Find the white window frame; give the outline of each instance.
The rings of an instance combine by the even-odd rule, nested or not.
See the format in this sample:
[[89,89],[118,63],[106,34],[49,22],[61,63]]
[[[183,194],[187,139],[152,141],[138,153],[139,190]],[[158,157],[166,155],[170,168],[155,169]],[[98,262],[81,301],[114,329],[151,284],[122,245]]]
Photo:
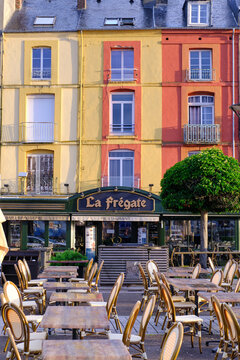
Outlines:
[[[213,70],[212,69],[212,50],[206,49],[197,49],[195,50],[190,50],[189,57],[189,76],[190,80],[197,81],[211,81],[213,76],[212,75]],[[202,53],[206,51],[210,53],[210,63],[208,71],[209,71],[209,78],[204,78],[204,69],[202,69]],[[191,54],[194,53],[199,53],[199,67],[196,71],[195,75],[196,75],[198,71],[199,76],[198,77],[192,76],[192,71],[194,71],[191,67]]]
[[[209,25],[210,11],[210,2],[208,1],[201,1],[197,2],[189,2],[188,5],[188,25],[192,25],[204,26]],[[197,22],[192,22],[192,6],[198,6],[198,18]],[[201,20],[200,16],[201,6],[206,6],[206,11],[207,13],[206,18],[206,22],[200,22]]]
[[[54,129],[55,107],[55,96],[52,94],[34,94],[32,95],[28,95],[26,101],[26,115],[25,132],[24,136],[27,142],[50,143],[54,142]],[[38,111],[35,118],[34,107],[34,100],[49,100],[49,107],[45,109],[40,106],[43,111],[43,116]],[[40,102],[37,106],[39,107]]]
[[[124,68],[124,52],[127,51],[131,51],[133,54],[133,66],[134,64],[134,49],[111,49],[111,56],[112,58],[112,53],[117,51],[121,53],[121,67],[119,68],[112,69],[112,63],[111,66],[111,80],[114,81],[133,81],[134,79],[134,66],[132,69]],[[121,73],[120,78],[113,78],[112,73],[113,70],[119,70]],[[132,78],[127,78],[124,73],[125,69],[126,70],[132,71]]]
[[[126,186],[133,187],[134,185],[134,163],[135,155],[133,150],[121,149],[119,150],[113,150],[109,152],[108,157],[108,186]],[[111,184],[110,179],[111,179],[110,172],[110,164],[111,160],[118,160],[120,163],[120,167],[119,184]],[[127,161],[125,160],[131,160],[132,162],[132,184],[128,185],[125,185],[124,183],[123,170],[123,161]],[[127,154],[128,153],[131,152],[133,156],[128,156],[124,157],[122,156],[116,157],[118,156],[111,157],[111,153],[125,153]]]
[[[111,135],[133,135],[135,130],[135,99],[134,92],[122,92],[118,93],[115,92],[111,93],[111,97],[110,116],[110,131]],[[123,107],[124,109],[124,104],[132,104],[132,117],[131,130],[129,131],[124,131],[124,114]],[[121,104],[121,122],[119,131],[114,131],[113,128],[113,105],[116,104]],[[132,101],[122,100],[114,100],[112,99],[114,95],[132,95]]]
[[[193,124],[190,124],[190,107],[196,106],[194,107],[200,107],[200,118],[201,122],[199,124],[195,124],[196,125],[210,125],[208,126],[214,125],[215,121],[214,111],[214,96],[210,95],[194,95],[188,97],[188,124],[191,125],[195,125]],[[211,107],[212,109],[212,120],[211,124],[204,124],[203,121],[203,113],[202,109],[205,107]],[[190,98],[194,97],[192,98],[200,97],[200,101],[198,102],[190,102]],[[203,101],[203,99],[204,97],[211,98],[213,99],[213,102],[207,102]]]
[[[50,153],[38,153],[40,154],[29,153],[27,156],[27,164],[29,164],[29,159],[30,157],[35,159],[36,165],[35,174],[33,169],[27,169],[28,174],[27,183],[27,191],[28,193],[41,194],[52,194],[53,190],[53,182],[54,162],[54,155]],[[50,158],[51,156],[52,160],[52,180],[50,184],[46,185],[46,190],[44,190],[44,182],[41,183],[41,177],[47,176],[46,175],[46,173],[42,170],[41,172],[41,157],[46,157],[46,156]],[[31,185],[29,189],[28,187],[28,183],[29,179],[30,176],[30,183],[32,179],[33,180],[34,176],[35,175],[35,188],[31,188],[33,187]]]
[[[43,76],[45,70],[43,66],[44,55],[43,57],[44,51],[44,49],[50,49],[51,53],[51,65],[52,63],[52,51],[51,47],[33,47],[32,50],[32,79],[35,80],[50,80],[51,78],[51,66],[48,70],[50,74],[50,76],[49,77],[45,77]],[[37,50],[35,49],[40,50],[40,67],[38,71],[39,71],[40,75],[39,77],[34,77],[34,71],[33,62],[34,58],[33,53],[34,55],[34,50]],[[36,69],[35,71],[37,71]]]

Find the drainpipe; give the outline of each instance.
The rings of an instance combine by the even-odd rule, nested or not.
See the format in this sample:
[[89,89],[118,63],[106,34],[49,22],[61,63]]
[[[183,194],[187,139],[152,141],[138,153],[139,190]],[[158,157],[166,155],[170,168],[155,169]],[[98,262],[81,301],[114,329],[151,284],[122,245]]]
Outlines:
[[[234,49],[235,41],[235,36],[234,38],[235,32],[235,28],[233,28],[232,31],[232,104],[235,104],[235,47]],[[232,155],[234,159],[235,157],[235,123],[234,112],[232,112],[232,151]]]
[[80,31],[81,37],[81,59],[80,78],[80,84],[79,89],[80,93],[79,102],[79,107],[78,124],[79,124],[78,128],[79,148],[79,157],[78,161],[79,165],[78,174],[78,180],[77,191],[80,192],[81,190],[82,167],[82,133],[83,113],[83,32],[82,30]]
[[[4,35],[1,31],[0,37],[1,35],[0,43],[0,47],[1,57],[0,62],[1,66],[0,73],[0,92],[1,90],[0,99],[0,127],[1,131],[0,146],[0,165],[1,163],[1,154],[2,146],[1,148],[2,136],[2,111],[3,93],[3,49],[4,39]],[[1,173],[0,176],[0,189],[1,187],[1,183],[2,179],[1,178]]]

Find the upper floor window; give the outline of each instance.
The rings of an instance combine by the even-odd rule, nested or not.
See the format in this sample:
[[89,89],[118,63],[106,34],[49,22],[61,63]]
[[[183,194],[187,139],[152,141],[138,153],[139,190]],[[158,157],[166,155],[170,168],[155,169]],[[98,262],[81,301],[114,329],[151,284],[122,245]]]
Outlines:
[[51,48],[47,47],[43,47],[41,48],[33,48],[32,51],[32,79],[36,79],[43,80],[51,79]]
[[114,150],[109,152],[109,186],[127,186],[132,187],[134,182],[134,152],[129,150]]
[[189,125],[213,125],[214,123],[214,97],[212,96],[202,95],[199,95],[195,96],[191,96],[188,98],[189,112]]
[[208,25],[209,23],[209,7],[210,3],[205,1],[201,1],[197,2],[189,2],[189,25]]
[[211,50],[191,50],[190,53],[190,80],[199,80],[201,81],[212,80],[212,55]]
[[25,125],[25,129],[26,142],[53,142],[54,138],[54,120],[55,98],[53,94],[45,95],[41,94],[39,95],[29,95],[27,98],[27,117]]
[[39,194],[51,194],[53,189],[53,154],[29,154],[27,157],[27,192]]
[[111,111],[110,132],[111,134],[128,135],[134,133],[134,94],[129,92],[130,93],[113,93],[111,96]]
[[132,81],[134,78],[134,52],[131,48],[130,50],[111,50],[111,80],[126,81]]

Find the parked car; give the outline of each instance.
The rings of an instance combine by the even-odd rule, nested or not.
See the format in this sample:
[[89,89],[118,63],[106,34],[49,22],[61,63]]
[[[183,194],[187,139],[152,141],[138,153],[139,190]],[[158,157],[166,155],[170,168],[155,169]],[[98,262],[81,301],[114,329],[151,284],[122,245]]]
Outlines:
[[30,248],[35,248],[44,247],[45,243],[45,239],[39,237],[33,236],[28,236],[27,239],[28,239],[27,246]]

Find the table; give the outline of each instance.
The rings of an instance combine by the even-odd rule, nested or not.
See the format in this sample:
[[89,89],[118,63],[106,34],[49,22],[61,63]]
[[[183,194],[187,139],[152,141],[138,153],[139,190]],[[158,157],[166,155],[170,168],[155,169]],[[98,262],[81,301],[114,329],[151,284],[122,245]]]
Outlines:
[[85,330],[88,329],[109,329],[109,321],[107,315],[106,308],[102,306],[97,307],[85,306],[48,306],[43,316],[40,326],[44,328],[50,328],[59,329],[64,328],[73,330],[73,339],[77,339],[77,329]]
[[43,360],[107,360],[132,360],[131,356],[126,347],[121,340],[111,340],[105,339],[101,340],[95,339],[97,340],[43,340],[43,347],[42,356]]
[[194,291],[195,293],[195,304],[196,306],[195,311],[195,315],[198,316],[198,292],[201,291],[215,291],[222,290],[224,289],[211,282],[207,279],[195,279],[175,278],[168,278],[168,281],[170,285],[179,289],[179,290],[186,291]]
[[65,278],[65,279],[69,279],[73,277],[76,277],[78,274],[74,272],[44,272],[39,274],[38,274],[37,278],[40,279],[46,278],[49,279],[59,279],[61,280]]
[[49,266],[44,269],[44,272],[73,272],[77,273],[78,269],[78,266]]
[[68,292],[53,292],[50,296],[49,302],[53,301],[62,302],[79,302],[77,303],[95,301],[99,302],[103,301],[103,297],[101,293],[86,293]]
[[[192,273],[192,272],[194,268],[195,267],[189,266],[182,266],[180,267],[169,267],[169,270],[167,271],[174,271],[183,272],[183,273],[185,272]],[[211,274],[212,272],[212,270],[208,268],[207,269],[201,268],[201,272],[199,273],[204,274]]]
[[191,256],[204,254],[207,255],[228,255],[229,257],[229,258],[233,255],[240,255],[240,251],[236,251],[236,250],[234,251],[205,251],[207,252],[199,251],[176,251],[174,254],[174,256],[181,256],[181,266],[184,266],[184,255],[193,255]]
[[232,307],[232,311],[233,309],[235,316],[236,314],[237,319],[240,319],[240,308],[238,307]]
[[86,288],[84,289],[88,288],[88,285],[85,283],[66,282],[46,282],[44,283],[43,284],[43,288],[45,288],[47,290],[67,290],[71,289]]
[[199,292],[198,295],[199,296],[205,300],[209,302],[211,301],[211,296],[214,295],[215,295],[220,302],[236,303],[240,303],[240,293],[230,292],[218,292],[213,294],[208,292]]

